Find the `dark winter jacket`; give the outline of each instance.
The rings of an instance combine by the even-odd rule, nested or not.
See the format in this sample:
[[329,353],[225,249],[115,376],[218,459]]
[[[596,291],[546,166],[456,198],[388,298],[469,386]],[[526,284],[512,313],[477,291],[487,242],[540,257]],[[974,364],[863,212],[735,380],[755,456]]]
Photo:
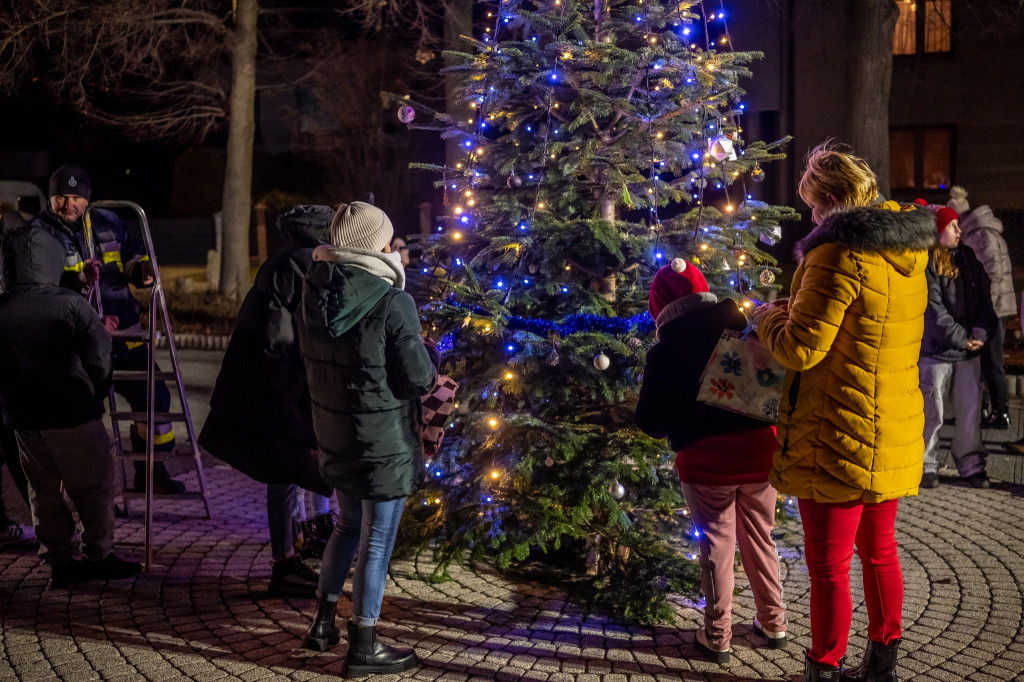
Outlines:
[[4,262],[8,277],[9,290],[0,297],[0,398],[5,426],[19,430],[38,430],[73,427],[101,417],[104,411],[103,400],[109,393],[111,374],[111,339],[98,316],[83,297],[59,286],[65,253],[62,243],[27,225],[12,232],[4,242]]
[[952,261],[959,271],[959,276],[954,279],[937,275],[934,251],[930,252],[926,272],[928,287],[928,305],[925,315],[925,328],[921,346],[921,355],[948,362],[960,361],[980,354],[981,350],[969,352],[963,347],[975,328],[984,330],[986,340],[993,334],[997,324],[997,319],[992,305],[989,277],[969,246],[962,244],[951,251]]
[[[130,233],[115,213],[101,209],[91,209],[89,213],[92,226],[95,258],[103,263],[100,273],[100,292],[103,316],[118,316],[118,329],[124,329],[139,323],[139,305],[129,289],[129,283],[142,287],[143,270],[137,264],[150,260],[144,249]],[[81,293],[85,283],[83,277],[83,263],[88,254],[82,218],[71,225],[62,220],[48,207],[33,220],[31,226],[38,229],[44,229],[61,241],[65,250],[64,271],[60,285]]]
[[767,481],[776,444],[774,428],[763,422],[698,402],[701,375],[723,331],[728,329],[742,331],[748,322],[731,298],[718,303],[712,294],[694,294],[671,302],[657,318],[659,341],[648,353],[636,414],[637,423],[644,432],[654,437],[667,437],[673,449],[677,451],[676,468],[682,482],[694,484],[735,485]]
[[405,282],[397,254],[382,254],[364,250],[323,247],[317,249],[304,286],[299,336],[312,402],[314,427],[320,449],[320,471],[329,484],[348,495],[360,499],[387,500],[411,495],[418,487],[422,475],[421,408],[419,397],[434,388],[437,374],[420,336],[420,322],[412,296],[398,288]]
[[313,249],[329,241],[329,225],[334,212],[327,206],[300,206],[280,216],[277,224],[288,244],[268,259],[258,270],[254,284],[243,301],[210,402],[211,410],[199,438],[198,445],[259,482],[296,485],[328,496],[332,490],[321,477],[305,370],[298,345],[296,315],[301,301],[303,278],[313,259]]

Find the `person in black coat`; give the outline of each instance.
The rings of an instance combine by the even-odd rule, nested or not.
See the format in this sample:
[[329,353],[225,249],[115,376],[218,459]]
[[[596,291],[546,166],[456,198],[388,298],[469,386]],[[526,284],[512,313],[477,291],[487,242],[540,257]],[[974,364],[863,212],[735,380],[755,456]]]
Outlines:
[[[140,307],[128,286],[147,287],[154,283],[154,275],[148,253],[115,213],[102,209],[90,210],[92,240],[87,239],[84,223],[84,215],[91,199],[91,177],[83,167],[69,162],[58,168],[49,179],[48,206],[29,224],[34,229],[48,232],[62,243],[65,255],[60,285],[74,291],[85,294],[91,285],[97,285],[103,324],[108,331],[140,331]],[[145,371],[148,367],[148,352],[145,345],[116,339],[113,344],[113,365],[117,371]],[[149,395],[145,382],[133,379],[114,382],[114,391],[125,397],[134,412],[146,412]],[[154,471],[154,491],[158,494],[177,494],[186,491],[183,483],[171,477],[163,462],[157,462]],[[173,452],[175,440],[172,424],[166,421],[154,423],[154,451]],[[167,413],[170,409],[170,393],[164,381],[156,381],[154,396],[156,413]],[[134,451],[146,451],[146,423],[140,420],[130,427],[130,438]],[[145,462],[137,461],[134,465],[134,490],[145,490],[146,474]]]
[[981,435],[980,421],[981,399],[981,351],[997,328],[998,321],[992,303],[989,277],[971,248],[960,243],[959,215],[952,209],[942,205],[935,210],[938,236],[927,266],[928,299],[919,362],[920,386],[925,404],[925,448],[921,488],[935,488],[939,483],[938,432],[943,423],[944,398],[950,396],[955,417],[954,433],[950,449],[961,478],[977,489],[991,487],[986,470],[987,453]]
[[418,488],[422,479],[421,399],[436,383],[436,370],[421,337],[419,316],[413,298],[402,290],[405,279],[399,254],[389,250],[394,228],[385,213],[367,203],[355,202],[340,207],[331,224],[331,247],[318,247],[306,278],[299,329],[300,344],[312,398],[314,427],[320,450],[322,475],[337,491],[340,518],[324,553],[315,617],[302,646],[322,651],[341,640],[335,624],[337,602],[359,545],[352,587],[352,619],[348,624],[349,644],[343,675],[394,674],[414,667],[418,661],[413,650],[393,648],[376,639],[375,626],[380,613],[390,557],[406,498]]
[[[292,515],[303,494],[300,487],[326,497],[332,491],[319,473],[317,447],[305,370],[298,347],[296,311],[300,303],[304,274],[312,262],[314,248],[328,242],[328,229],[334,210],[325,206],[298,206],[278,217],[277,225],[288,243],[260,266],[253,285],[243,301],[210,402],[211,410],[197,441],[202,448],[256,480],[267,484],[267,508],[273,563],[270,593],[293,596],[313,596],[319,576],[294,553]],[[324,545],[334,525],[328,508],[325,521],[315,525],[324,527]]]
[[[45,232],[25,226],[14,231],[4,242],[4,264],[9,288],[0,298],[0,397],[5,425],[14,430],[20,447],[21,463],[29,483],[29,500],[41,559],[52,566],[50,588],[61,589],[83,580],[131,577],[142,569],[139,563],[123,561],[112,553],[114,525],[113,500],[116,489],[108,434],[101,420],[104,411],[103,398],[111,383],[111,339],[97,314],[83,297],[58,286],[64,262],[63,245]],[[82,524],[81,550],[86,562],[75,559],[75,520],[63,499],[66,491]]]

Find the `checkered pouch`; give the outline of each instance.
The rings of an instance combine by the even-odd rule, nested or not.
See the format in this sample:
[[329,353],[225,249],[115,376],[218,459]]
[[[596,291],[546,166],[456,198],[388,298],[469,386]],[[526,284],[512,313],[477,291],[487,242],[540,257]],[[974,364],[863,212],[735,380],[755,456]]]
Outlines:
[[421,398],[422,406],[422,439],[426,456],[434,456],[440,448],[444,435],[444,427],[454,408],[454,397],[459,384],[449,377],[439,374],[434,388],[426,395]]

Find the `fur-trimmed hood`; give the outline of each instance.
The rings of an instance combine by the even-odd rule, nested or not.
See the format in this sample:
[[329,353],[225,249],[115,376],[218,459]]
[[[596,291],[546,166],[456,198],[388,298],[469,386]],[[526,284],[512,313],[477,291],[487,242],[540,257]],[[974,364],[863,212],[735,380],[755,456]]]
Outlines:
[[832,213],[796,245],[795,254],[800,261],[815,247],[828,243],[837,243],[857,250],[880,252],[898,267],[895,256],[902,252],[915,251],[927,251],[935,245],[937,238],[935,217],[931,211],[912,207],[890,208],[896,202],[887,202],[873,207],[854,207],[842,208]]

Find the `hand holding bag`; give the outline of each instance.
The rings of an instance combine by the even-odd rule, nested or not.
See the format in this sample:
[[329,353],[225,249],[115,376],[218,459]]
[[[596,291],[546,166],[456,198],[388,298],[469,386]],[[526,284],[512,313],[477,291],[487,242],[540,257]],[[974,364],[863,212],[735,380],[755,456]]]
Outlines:
[[440,448],[444,435],[444,427],[454,408],[454,397],[459,384],[448,376],[439,374],[434,388],[426,395],[421,397],[422,407],[422,438],[425,454],[429,457],[435,455]]
[[751,333],[752,327],[748,326],[742,333],[725,329],[703,371],[697,401],[771,423],[777,421],[785,370],[771,355],[761,342]]

